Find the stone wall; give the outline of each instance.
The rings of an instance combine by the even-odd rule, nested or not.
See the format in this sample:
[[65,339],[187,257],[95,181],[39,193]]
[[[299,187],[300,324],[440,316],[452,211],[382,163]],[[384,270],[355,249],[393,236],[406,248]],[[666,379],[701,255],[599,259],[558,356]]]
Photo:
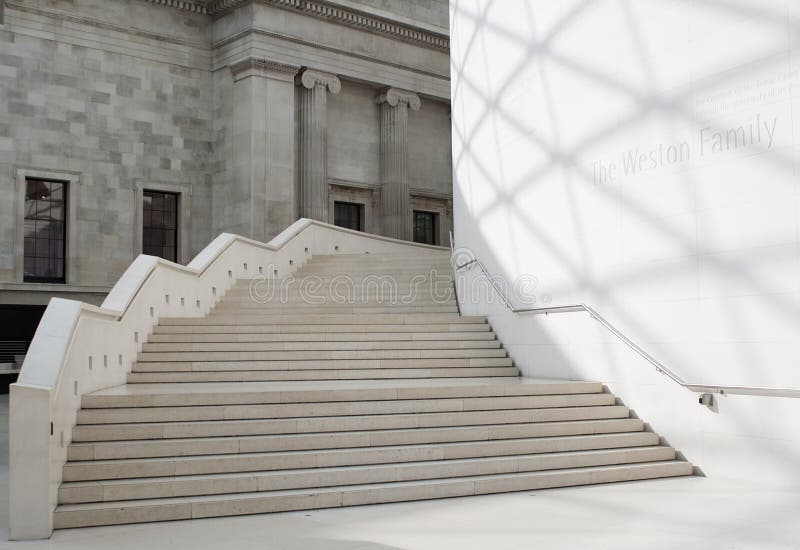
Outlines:
[[[135,190],[137,184],[168,183],[188,185],[191,190],[191,219],[187,228],[191,237],[185,257],[189,258],[211,239],[208,156],[211,150],[211,85],[209,72],[201,67],[207,63],[208,52],[183,43],[190,36],[202,41],[206,32],[200,21],[179,11],[146,4],[128,12],[129,2],[106,0],[101,9],[91,2],[8,2],[4,26],[0,30],[0,280],[16,283],[14,246],[19,205],[14,172],[22,168],[72,173],[81,181],[70,191],[77,217],[74,227],[68,228],[77,245],[74,257],[67,258],[74,285],[107,287],[113,284],[136,254],[134,234]],[[118,20],[124,12],[130,25],[172,34],[172,40],[152,33],[144,38],[103,20]],[[51,14],[53,9],[75,10],[75,19],[69,23]],[[171,28],[184,36],[177,40]]]
[[332,179],[364,184],[377,185],[379,181],[379,110],[375,100],[376,92],[375,87],[344,81],[341,93],[328,98],[328,176]]
[[[173,2],[169,0],[6,0],[0,31],[0,303],[23,300],[44,303],[52,295],[68,295],[97,302],[141,250],[141,196],[143,188],[181,192],[179,261],[185,262],[223,230],[267,241],[299,216],[298,99],[304,89],[293,80],[307,68],[325,73],[341,84],[341,91],[326,91],[325,123],[327,127],[324,179],[341,195],[369,197],[370,231],[381,232],[380,110],[375,97],[389,87],[421,96],[422,109],[409,113],[409,182],[413,189],[424,189],[446,201],[451,194],[449,146],[449,58],[446,46],[447,2],[443,0],[337,0],[334,15],[268,2],[230,4],[230,11],[208,14],[203,2]],[[68,220],[67,285],[42,285],[22,283],[22,181],[31,172],[69,179],[74,219]],[[352,27],[339,9],[372,19]]]

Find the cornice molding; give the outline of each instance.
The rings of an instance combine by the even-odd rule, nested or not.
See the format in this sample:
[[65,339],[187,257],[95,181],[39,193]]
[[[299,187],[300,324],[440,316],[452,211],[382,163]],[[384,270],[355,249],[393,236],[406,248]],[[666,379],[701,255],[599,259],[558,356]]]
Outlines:
[[292,80],[300,69],[300,66],[275,61],[251,56],[231,64],[230,69],[233,75],[234,81],[240,80],[249,76],[260,76],[265,77],[276,76],[283,80]]
[[376,98],[376,102],[379,104],[386,103],[392,107],[396,107],[400,104],[405,104],[412,110],[416,111],[420,109],[421,105],[421,101],[419,95],[411,91],[394,88],[386,88]]
[[207,3],[205,0],[146,0],[154,4],[161,5],[168,7],[201,14],[208,14]]
[[339,78],[334,74],[310,69],[306,69],[296,77],[296,83],[308,89],[312,89],[317,85],[321,85],[327,87],[329,91],[335,95],[341,91],[341,83]]
[[159,0],[145,0],[152,3],[186,11],[216,16],[224,14],[248,2],[254,1],[258,3],[301,13],[313,17],[360,29],[438,50],[449,51],[449,36],[443,33],[439,33],[357,10],[341,6],[325,0]]

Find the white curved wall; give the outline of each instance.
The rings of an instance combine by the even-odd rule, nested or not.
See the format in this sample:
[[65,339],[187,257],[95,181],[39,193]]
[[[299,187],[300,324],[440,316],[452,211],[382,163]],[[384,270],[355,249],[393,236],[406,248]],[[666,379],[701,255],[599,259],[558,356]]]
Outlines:
[[[586,302],[689,382],[800,387],[800,193],[797,172],[800,114],[800,5],[792,0],[690,1],[658,0],[639,1],[450,0],[455,229],[458,246],[469,247],[493,271],[511,279],[527,273],[539,279],[533,293],[539,305]],[[729,396],[720,399],[716,413],[696,404],[696,395],[673,387],[581,313],[542,317],[513,317],[479,299],[465,309],[490,312],[497,330],[527,374],[602,379],[706,473],[800,481],[795,462],[800,453],[799,400]]]

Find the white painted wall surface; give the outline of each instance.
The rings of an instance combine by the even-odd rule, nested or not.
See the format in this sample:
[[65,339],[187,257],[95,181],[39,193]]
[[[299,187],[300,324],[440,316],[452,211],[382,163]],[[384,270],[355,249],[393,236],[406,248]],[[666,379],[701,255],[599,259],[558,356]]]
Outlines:
[[[457,246],[470,248],[492,271],[512,280],[522,275],[535,275],[538,284],[515,303],[535,297],[538,306],[587,302],[646,350],[690,382],[800,387],[800,195],[797,169],[800,134],[800,4],[792,0],[689,1],[667,0],[630,1],[450,0],[455,233]],[[730,396],[720,398],[716,412],[696,404],[697,396],[676,386],[620,344],[583,313],[523,317],[461,291],[464,311],[485,312],[526,374],[602,380],[707,474],[763,478],[800,485],[800,399]]]

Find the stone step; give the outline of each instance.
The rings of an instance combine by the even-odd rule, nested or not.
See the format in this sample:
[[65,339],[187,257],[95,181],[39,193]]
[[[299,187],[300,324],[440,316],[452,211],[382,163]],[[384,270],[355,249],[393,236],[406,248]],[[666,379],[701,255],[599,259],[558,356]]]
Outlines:
[[[317,315],[321,314],[332,315],[382,315],[387,313],[373,310],[392,308],[390,313],[395,313],[394,308],[401,308],[395,312],[402,315],[415,314],[446,313],[453,314],[453,311],[440,311],[440,308],[450,308],[457,307],[456,301],[448,298],[433,298],[417,296],[409,299],[403,296],[398,297],[382,296],[348,296],[335,299],[329,298],[318,300],[312,298],[296,296],[286,297],[263,295],[236,297],[225,297],[215,308],[231,309],[244,310],[258,306],[275,309],[270,309],[269,313],[285,313],[289,315]],[[354,312],[338,312],[337,309],[349,309]]]
[[272,315],[295,314],[357,314],[362,312],[366,315],[386,313],[457,313],[459,308],[455,305],[412,306],[394,305],[343,305],[334,303],[329,305],[297,305],[293,306],[278,302],[274,303],[270,302],[264,303],[256,301],[250,301],[239,303],[232,303],[224,301],[214,308],[214,313],[232,313],[251,314],[255,312]]
[[324,297],[333,298],[347,294],[364,294],[380,292],[390,293],[394,295],[405,296],[414,291],[418,296],[438,297],[442,298],[452,295],[453,280],[433,274],[429,275],[414,274],[401,278],[383,275],[366,274],[355,276],[324,274],[295,278],[273,279],[255,279],[235,284],[227,290],[225,296],[240,297],[254,295],[276,295],[313,296],[320,300]]
[[340,271],[346,274],[375,271],[376,272],[390,274],[413,272],[425,273],[434,270],[441,271],[445,273],[452,274],[453,269],[449,262],[446,263],[442,262],[426,263],[425,261],[417,261],[410,260],[403,262],[319,262],[311,261],[298,268],[294,273],[311,274],[322,273],[333,270]]
[[445,249],[431,253],[397,254],[387,253],[347,253],[339,252],[334,254],[316,255],[309,257],[305,265],[310,266],[322,265],[339,262],[349,265],[357,265],[361,263],[394,263],[399,265],[414,262],[424,265],[449,264],[450,260],[450,251]]
[[346,254],[318,255],[311,257],[305,265],[314,267],[339,263],[349,267],[361,264],[384,264],[386,263],[398,266],[413,264],[418,264],[422,266],[450,266],[450,256],[449,251],[439,255],[424,256],[418,255],[410,256],[387,254],[378,254],[374,253],[362,254]]
[[351,368],[340,370],[329,369],[323,370],[284,370],[262,371],[236,371],[222,372],[218,371],[198,372],[131,372],[126,379],[129,384],[148,383],[236,382],[279,381],[312,381],[357,380],[461,378],[472,377],[517,377],[521,374],[516,367],[473,367],[453,368],[439,367],[437,368],[405,368],[355,369]]
[[469,331],[479,332],[491,330],[489,323],[437,323],[425,325],[417,324],[333,324],[329,325],[323,324],[289,325],[258,323],[248,319],[251,324],[205,325],[173,325],[161,324],[153,328],[156,334],[175,334],[179,333],[206,334],[219,334],[230,333],[243,334],[247,333],[254,334],[310,334],[316,336],[327,333],[416,333],[457,332],[461,333]]
[[346,278],[342,276],[333,276],[319,277],[315,276],[302,279],[280,280],[254,280],[245,285],[235,285],[225,293],[225,298],[241,298],[253,296],[289,296],[298,297],[309,296],[320,302],[324,299],[335,299],[350,295],[362,296],[386,294],[397,298],[415,296],[419,298],[454,299],[452,288],[453,282],[439,279],[424,280],[419,276],[402,279],[386,279],[387,282],[379,281],[374,277],[367,276],[362,278]]
[[373,447],[511,439],[635,432],[643,430],[643,421],[633,418],[624,419],[542,423],[536,424],[512,424],[440,428],[415,428],[411,429],[338,432],[311,434],[189,438],[165,440],[142,440],[87,443],[72,443],[67,449],[67,460],[79,461],[230,454]]
[[[149,363],[178,362],[184,363],[189,362],[215,365],[224,364],[260,362],[257,368],[261,368],[261,362],[278,363],[282,366],[288,361],[315,361],[307,364],[309,368],[322,368],[317,361],[332,361],[330,368],[340,368],[345,364],[338,361],[352,361],[356,368],[365,366],[378,368],[384,365],[384,360],[402,361],[386,365],[392,367],[405,366],[440,366],[412,360],[439,359],[456,359],[503,358],[507,357],[507,351],[499,347],[486,349],[449,347],[444,349],[377,349],[355,350],[351,349],[252,351],[203,351],[143,352],[139,354],[137,364]],[[453,363],[442,363],[441,366],[464,366],[464,361]],[[370,361],[362,364],[358,361]]]
[[602,393],[604,389],[600,382],[556,380],[541,381],[521,378],[511,380],[507,378],[491,379],[468,379],[437,381],[386,380],[378,382],[346,382],[340,381],[328,382],[246,383],[216,384],[212,389],[204,384],[189,385],[174,384],[126,385],[109,388],[84,395],[81,401],[82,408],[150,407],[159,406],[217,405],[312,403],[349,401],[375,401],[421,399],[441,399]]
[[487,324],[486,316],[462,316],[451,313],[429,313],[427,314],[384,314],[362,315],[358,314],[274,315],[256,315],[248,316],[245,322],[239,316],[212,314],[203,318],[183,317],[165,317],[160,320],[159,326],[207,326],[232,325],[262,323],[278,323],[282,326],[289,325],[307,325],[316,323],[354,325],[370,325],[381,324],[392,325],[403,324],[408,325],[453,324]]
[[[509,367],[513,365],[512,359],[505,356],[505,350],[479,350],[493,353],[494,357],[472,357],[470,353],[468,357],[436,358],[332,359],[306,359],[222,360],[202,359],[202,352],[199,359],[192,361],[162,361],[134,362],[133,373],[150,372],[208,372],[297,370],[333,370],[402,369],[466,368],[477,367]],[[279,356],[292,354],[296,352],[263,352],[264,354],[273,353]],[[309,352],[309,354],[340,353],[339,352],[323,352]],[[380,354],[376,351],[365,354]],[[208,356],[217,356],[209,351]],[[409,354],[415,350],[408,350]]]
[[488,330],[467,332],[366,332],[362,333],[352,332],[324,333],[219,333],[155,333],[150,336],[149,343],[246,343],[303,342],[330,342],[345,343],[368,342],[440,342],[444,341],[457,342],[496,341],[494,333]]
[[66,482],[60,487],[58,495],[59,503],[68,504],[177,497],[273,491],[294,489],[357,485],[365,482],[384,483],[430,479],[524,472],[606,465],[614,465],[675,460],[675,449],[665,446],[646,446],[619,449],[476,458],[380,465],[302,469],[289,471],[263,472],[93,481],[89,482]]
[[111,424],[77,424],[73,432],[73,442],[87,442],[138,439],[170,439],[179,438],[312,433],[421,428],[433,428],[455,426],[479,426],[493,424],[520,424],[627,418],[631,412],[624,405],[603,405],[530,409],[506,409],[502,410],[370,415],[264,419],[151,422]]
[[212,341],[182,342],[161,342],[145,343],[142,350],[144,353],[161,352],[234,352],[257,351],[294,351],[303,350],[307,351],[328,350],[445,350],[449,349],[470,350],[501,348],[501,343],[497,340],[484,339],[480,340],[414,340],[410,341],[396,340],[348,341],[294,341],[272,342],[218,342]]
[[409,481],[324,488],[171,498],[121,501],[106,503],[72,504],[59,505],[54,512],[54,528],[66,528],[252,514],[296,510],[329,508],[346,506],[475,495],[528,490],[691,475],[693,466],[686,462],[673,460],[620,465],[602,466],[449,478],[421,481]]
[[427,306],[453,306],[457,304],[451,290],[446,289],[432,292],[422,289],[400,289],[396,291],[374,291],[355,289],[342,289],[333,293],[329,290],[310,292],[299,292],[292,290],[287,292],[277,291],[273,292],[267,289],[255,289],[232,293],[228,293],[221,297],[221,304],[239,304],[256,303],[282,305],[289,307],[310,307],[351,306],[356,307]]
[[309,468],[366,465],[516,455],[577,451],[659,445],[659,437],[650,431],[608,434],[529,438],[392,446],[312,451],[262,452],[154,458],[77,461],[67,462],[64,467],[63,481],[83,481],[243,472],[286,470]]
[[426,398],[359,401],[349,401],[220,405],[129,407],[79,410],[77,414],[77,424],[103,424],[152,422],[263,419],[326,417],[428,413],[555,408],[560,407],[591,407],[615,405],[615,397],[609,393],[585,393],[579,394],[524,395],[453,398]]

